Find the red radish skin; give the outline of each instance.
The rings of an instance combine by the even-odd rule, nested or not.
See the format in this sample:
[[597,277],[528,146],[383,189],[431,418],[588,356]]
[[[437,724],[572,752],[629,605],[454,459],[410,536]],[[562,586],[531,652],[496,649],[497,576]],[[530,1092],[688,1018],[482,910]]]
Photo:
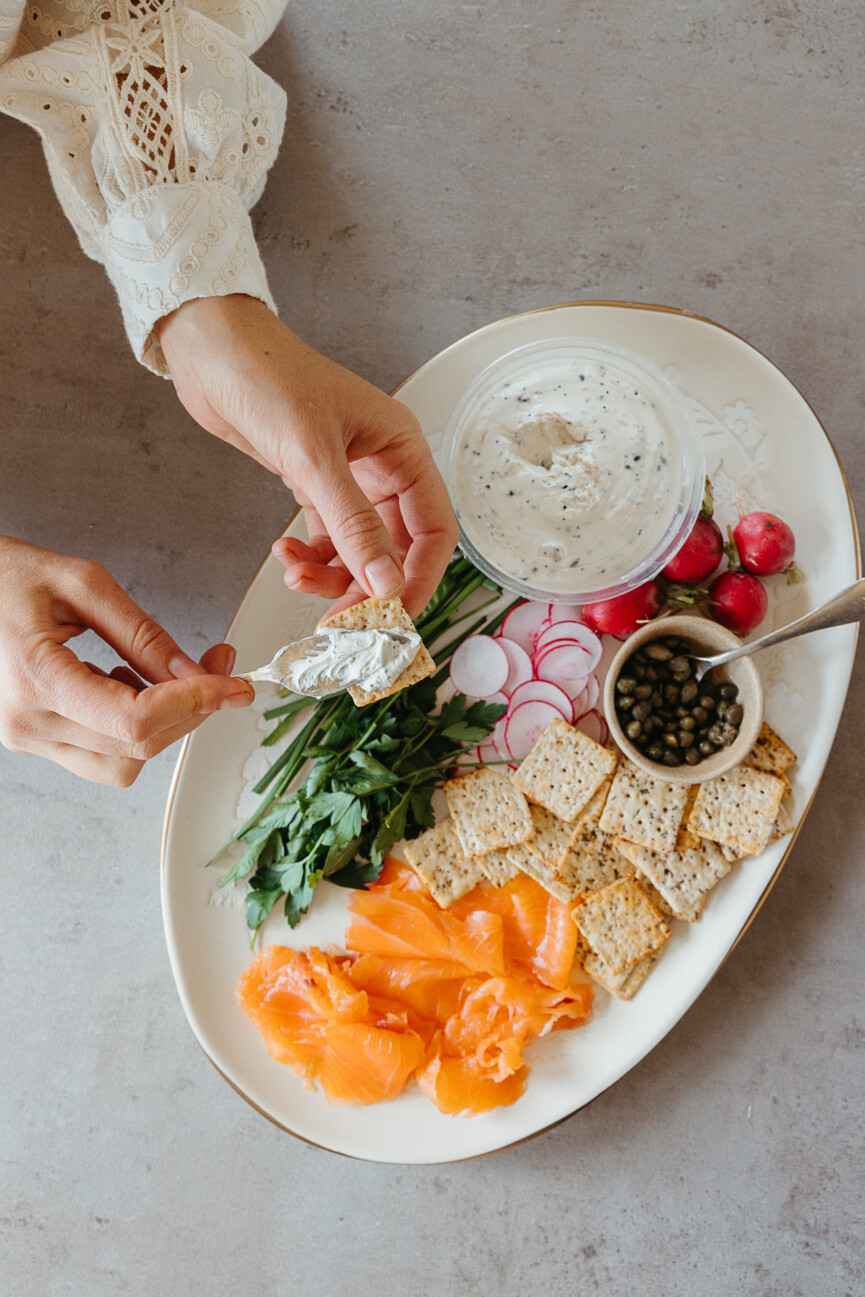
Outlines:
[[502,625],[502,636],[511,639],[531,655],[534,651],[536,639],[546,624],[548,605],[532,601],[525,601],[510,611]]
[[533,678],[533,667],[530,655],[519,644],[502,635],[496,641],[508,657],[510,665],[509,673],[501,692],[509,697],[518,686],[529,681]]
[[589,678],[582,692],[572,700],[574,714],[577,719],[596,708],[600,695],[600,685],[597,675],[593,673]]
[[569,696],[558,684],[540,680],[534,680],[518,687],[510,699],[508,716],[518,707],[528,702],[536,701],[547,703],[559,710],[565,720],[572,724],[574,717],[573,705]]
[[599,744],[605,745],[609,736],[609,730],[606,722],[599,712],[592,710],[587,713],[578,720],[575,727]]
[[577,644],[592,658],[589,670],[593,670],[601,658],[603,647],[598,635],[592,630],[579,621],[553,623],[539,635],[536,644],[536,653],[549,646],[567,641]]
[[563,719],[562,714],[557,708],[546,702],[532,701],[516,707],[508,718],[506,730],[506,741],[511,754],[518,761],[526,757],[539,737],[554,719]]
[[697,583],[707,579],[718,567],[724,555],[724,539],[721,531],[714,519],[700,517],[683,546],[663,570],[663,575],[673,582]]
[[768,598],[764,587],[757,577],[747,573],[725,572],[711,583],[708,590],[709,601],[706,605],[713,619],[739,635],[746,635],[755,629],[765,617],[768,606]]
[[487,698],[502,691],[510,671],[510,663],[506,652],[496,640],[489,636],[475,634],[463,641],[454,652],[451,659],[450,678],[455,690],[475,698]]
[[591,672],[591,660],[588,654],[577,645],[570,643],[554,645],[535,656],[533,660],[535,675],[538,680],[550,682],[561,687],[570,698],[582,691]]
[[770,513],[755,511],[741,518],[732,532],[742,565],[746,572],[756,575],[773,575],[788,571],[794,564],[795,538],[791,528],[780,518]]
[[583,609],[583,620],[593,631],[609,634],[617,638],[625,638],[636,630],[640,625],[656,616],[662,605],[662,595],[659,585],[654,581],[649,581],[634,590],[610,600],[585,605]]
[[549,604],[547,616],[546,620],[548,625],[565,622],[581,622],[581,607],[562,604]]
[[488,742],[492,745],[500,759],[508,760],[512,757],[508,748],[506,738],[507,716],[502,716],[496,723],[490,735]]

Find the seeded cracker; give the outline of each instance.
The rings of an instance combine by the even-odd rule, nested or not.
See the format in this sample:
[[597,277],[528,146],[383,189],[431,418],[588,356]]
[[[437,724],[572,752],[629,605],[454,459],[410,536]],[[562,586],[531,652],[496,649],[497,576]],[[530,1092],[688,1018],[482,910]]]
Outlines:
[[550,865],[554,867],[558,866],[568,849],[573,831],[573,826],[553,815],[542,807],[534,804],[529,807],[535,832],[530,848]]
[[784,783],[774,776],[748,767],[740,766],[701,784],[696,801],[688,822],[688,829],[704,838],[708,838],[742,855],[762,853],[770,839],[784,792]]
[[621,880],[593,894],[572,911],[573,920],[594,951],[613,975],[621,973],[647,956],[659,951],[671,936],[671,928],[635,881]]
[[620,879],[633,877],[635,871],[633,866],[618,849],[612,838],[588,820],[581,819],[566,854],[559,865],[559,876],[565,885],[571,886],[580,894],[587,896]]
[[598,826],[612,783],[612,775],[606,778],[580,813],[575,822],[575,832],[583,826],[590,825]]
[[753,749],[743,760],[743,765],[777,776],[782,775],[796,763],[797,758],[795,753],[765,721]]
[[688,799],[684,808],[682,820],[679,827],[675,848],[678,851],[695,850],[699,849],[701,841],[698,837],[690,832],[686,825],[698,793],[698,785],[691,785],[688,789]]
[[481,855],[487,852],[524,843],[533,837],[534,829],[525,797],[506,776],[488,767],[483,767],[470,773],[446,782],[443,788],[457,835],[466,855]]
[[629,1000],[637,991],[653,967],[658,957],[656,954],[647,956],[620,974],[612,974],[601,958],[592,952],[585,957],[583,964],[584,971],[606,989],[622,1000]]
[[[398,597],[385,600],[368,599],[345,610],[322,622],[320,626],[352,630],[377,629],[413,630],[414,626]],[[413,661],[389,688],[376,692],[368,692],[356,686],[350,686],[348,691],[357,706],[364,706],[396,693],[434,673],[435,664],[425,646],[421,645]]]
[[616,766],[617,754],[595,742],[563,720],[557,719],[550,723],[511,778],[513,783],[529,800],[538,804],[562,820],[573,821]]
[[504,886],[518,876],[520,870],[510,857],[509,850],[499,850],[489,852],[475,858],[478,866],[489,881],[499,888]]
[[658,851],[667,851],[675,849],[679,829],[688,799],[688,787],[680,785],[674,785],[640,770],[629,761],[621,759],[600,820],[600,828],[606,833]]
[[445,908],[470,891],[485,877],[477,862],[466,857],[463,851],[450,818],[446,818],[433,827],[405,845],[404,853],[408,862],[429,889],[438,903]]
[[790,834],[794,828],[794,822],[784,800],[782,799],[769,841],[772,842]]
[[646,876],[635,870],[634,878],[652,903],[662,914],[672,918],[680,917],[674,911],[670,904]]
[[699,918],[707,894],[716,883],[729,872],[730,864],[715,843],[706,841],[696,850],[677,851],[660,853],[619,840],[620,849],[639,871],[638,881],[642,887],[644,877],[663,898],[675,917],[691,922]]
[[535,880],[542,887],[552,895],[566,904],[573,904],[579,897],[579,891],[562,880],[556,867],[549,864],[533,850],[531,843],[510,848],[507,853],[508,858],[516,865],[519,870]]

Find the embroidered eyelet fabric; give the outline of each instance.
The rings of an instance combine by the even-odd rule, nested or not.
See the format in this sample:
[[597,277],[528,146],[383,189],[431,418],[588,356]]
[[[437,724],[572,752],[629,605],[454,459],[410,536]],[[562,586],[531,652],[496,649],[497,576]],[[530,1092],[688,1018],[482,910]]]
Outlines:
[[250,58],[278,23],[286,0],[42,0],[0,0],[0,109],[39,131],[57,195],[87,254],[104,265],[119,298],[127,333],[138,359],[163,376],[168,370],[152,328],[157,320],[193,298],[234,293],[251,294],[275,309],[251,228],[249,212],[260,195],[284,128],[285,96],[280,87],[258,69]]

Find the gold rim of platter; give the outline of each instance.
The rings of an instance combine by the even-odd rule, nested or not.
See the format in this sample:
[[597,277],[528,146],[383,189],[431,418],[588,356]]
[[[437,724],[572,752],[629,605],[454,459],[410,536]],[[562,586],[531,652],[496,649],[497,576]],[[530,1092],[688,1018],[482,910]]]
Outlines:
[[[480,327],[450,344],[413,371],[393,389],[391,395],[396,396],[411,379],[449,350],[505,321],[572,307],[610,307],[682,316],[711,326],[734,337],[759,355],[781,373],[768,356],[734,331],[708,317],[684,309],[648,303],[595,299],[588,299],[554,304],[507,316]],[[710,980],[723,968],[761,908],[780,875],[808,815],[823,778],[823,771],[805,808],[776,869],[756,904]],[[264,1110],[225,1074],[201,1043],[193,1029],[193,1036],[207,1059],[227,1084],[257,1112],[282,1131],[314,1147],[354,1160],[372,1161],[330,1148],[298,1133]],[[807,406],[822,431],[836,460],[847,498],[855,549],[857,578],[862,576],[862,558],[859,532],[848,480],[836,448],[825,427],[808,401],[786,375],[782,374]],[[487,1152],[447,1160],[447,1165],[487,1157],[519,1146],[548,1132],[591,1105],[618,1081],[614,1081],[578,1108],[537,1131]],[[160,852],[160,885],[164,887],[165,864],[168,828],[175,797],[191,736],[187,736],[183,742],[171,782],[164,815]],[[246,586],[226,632],[228,637],[248,593],[269,558],[267,554]],[[279,535],[285,534],[301,509],[296,506]]]

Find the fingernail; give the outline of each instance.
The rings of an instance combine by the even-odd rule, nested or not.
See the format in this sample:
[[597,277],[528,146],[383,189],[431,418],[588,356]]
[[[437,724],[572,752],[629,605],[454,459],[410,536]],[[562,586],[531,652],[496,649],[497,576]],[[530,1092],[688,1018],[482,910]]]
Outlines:
[[367,564],[364,570],[365,579],[374,596],[381,598],[385,598],[396,593],[402,586],[404,582],[403,574],[393,558],[389,555],[383,555]]
[[225,649],[223,667],[223,674],[227,675],[231,675],[236,661],[236,651],[231,645],[226,645]]
[[184,654],[178,654],[169,661],[168,668],[172,675],[177,679],[189,678],[206,673],[205,669]]
[[226,709],[233,709],[249,705],[252,701],[254,697],[254,693],[251,688],[247,690],[229,695],[222,700],[219,706],[219,710]]

